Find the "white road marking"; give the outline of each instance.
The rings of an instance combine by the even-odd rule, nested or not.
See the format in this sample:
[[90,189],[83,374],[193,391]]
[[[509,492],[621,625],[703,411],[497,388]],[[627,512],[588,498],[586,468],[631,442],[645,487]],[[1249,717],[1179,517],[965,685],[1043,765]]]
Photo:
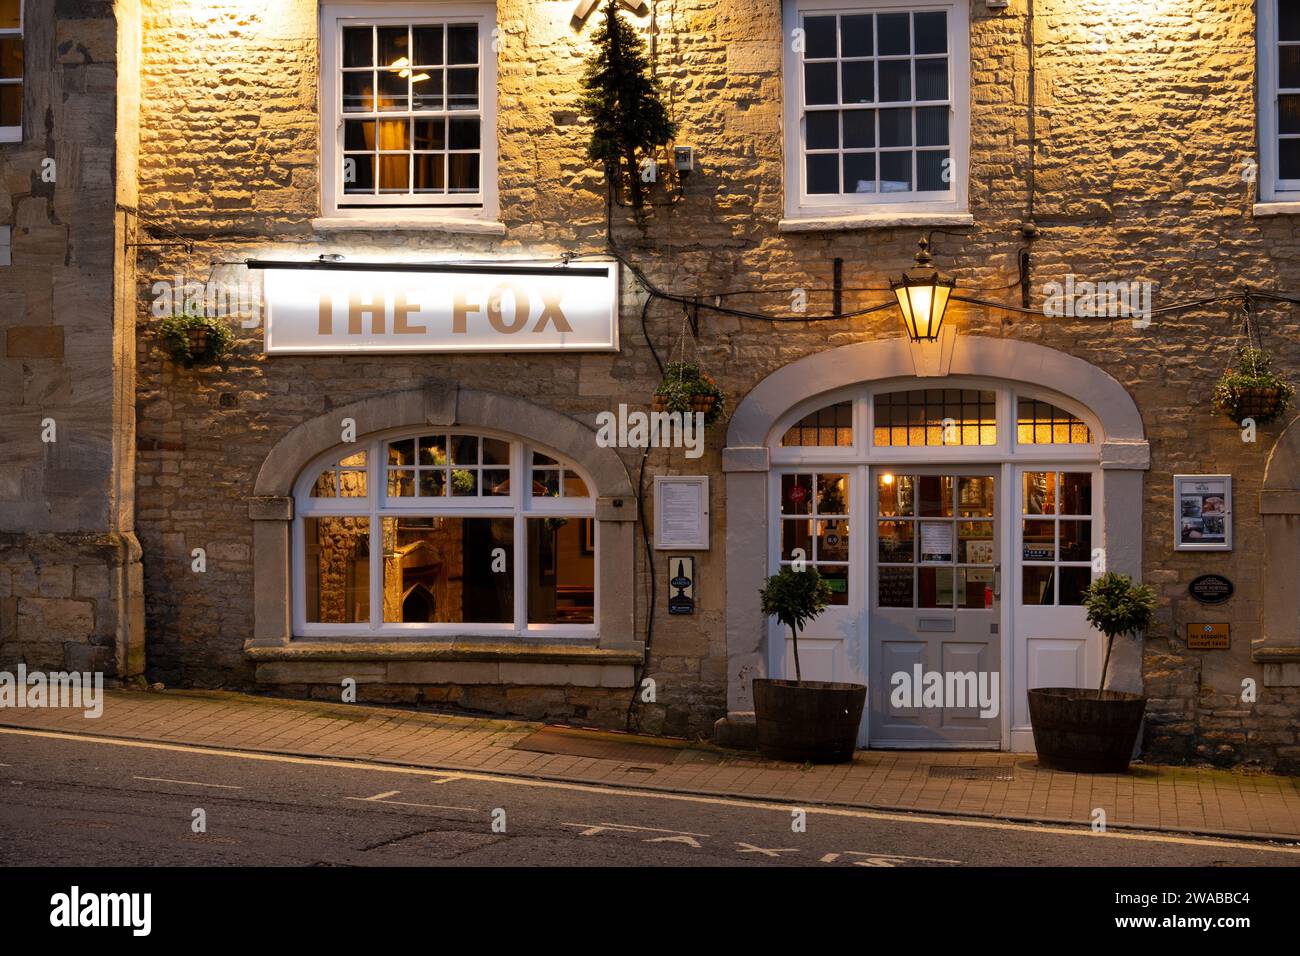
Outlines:
[[779,858],[779,854],[787,852],[800,852],[797,848],[779,849],[771,849],[758,847],[747,843],[737,841],[737,845],[743,849],[735,851],[742,854],[751,853],[757,853],[762,854],[768,857]]
[[[373,802],[384,805],[453,810],[472,812],[485,812],[478,809],[458,806],[438,805],[388,800],[375,797],[346,797],[347,800],[363,802]],[[396,794],[401,791],[391,791]]]
[[366,798],[348,798],[351,799],[364,799],[368,801],[379,801],[398,794],[402,791],[396,790],[388,791]]
[[653,832],[707,838],[712,835],[685,831],[679,831],[671,829],[646,827],[630,825],[609,823],[592,824],[562,823],[560,825],[587,829],[581,835],[585,836],[606,830],[629,832]]
[[827,853],[820,858],[820,862],[827,863],[832,863],[844,855],[865,857],[869,858],[867,862],[860,862],[853,865],[866,866],[889,866],[893,864],[881,861],[901,860],[961,865],[962,861],[956,860],[905,855],[885,852],[878,852],[846,851],[842,853]]
[[[1127,832],[1110,829],[1103,833],[1094,833],[1084,821],[1074,827],[981,819],[927,816],[923,814],[834,807],[819,807],[800,804],[800,808],[814,814],[919,825],[982,829],[1080,837],[1096,840],[1113,840],[1211,847],[1300,855],[1300,846],[1172,834]],[[313,758],[246,752],[223,749],[8,727],[0,727],[0,734],[81,742],[130,748],[222,757],[253,761],[336,768],[424,777],[446,777],[449,771],[430,768],[406,767],[330,758]],[[769,809],[788,814],[792,805],[760,800],[676,793],[627,787],[616,787],[471,772],[456,771],[462,780],[545,789],[551,789],[749,809]]]
[[245,788],[239,786],[191,781],[178,780],[166,778],[136,776],[132,779],[151,782],[162,782],[181,785],[198,786],[224,789],[241,790]]

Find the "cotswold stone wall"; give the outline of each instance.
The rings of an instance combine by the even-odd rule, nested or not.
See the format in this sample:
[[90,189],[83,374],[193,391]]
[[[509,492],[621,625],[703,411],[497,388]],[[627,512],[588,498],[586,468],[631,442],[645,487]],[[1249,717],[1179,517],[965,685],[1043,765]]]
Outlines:
[[111,679],[141,674],[143,667],[143,611],[140,549],[133,533],[134,273],[125,256],[130,216],[114,208],[134,202],[134,88],[138,79],[138,13],[133,2],[114,4],[81,0],[30,0],[26,3],[24,137],[21,143],[0,144],[0,228],[12,234],[12,263],[0,265],[0,669],[24,662],[31,668],[99,670]]
[[[591,31],[571,29],[572,0],[499,2],[499,185],[503,239],[409,231],[318,233],[317,4],[312,0],[186,4],[145,0],[141,209],[149,220],[194,240],[194,251],[164,250],[141,259],[138,526],[146,552],[151,675],[171,683],[236,686],[252,679],[240,647],[252,632],[250,536],[245,500],[267,450],[294,425],[338,405],[435,379],[519,395],[588,422],[620,402],[645,405],[658,379],[628,275],[619,354],[570,356],[261,356],[261,330],[242,330],[234,359],[225,370],[184,371],[160,355],[148,309],[148,284],[177,277],[247,279],[231,262],[254,256],[447,257],[546,256],[604,251],[606,210],[602,179],[586,160],[576,81]],[[1240,171],[1254,151],[1254,20],[1250,5],[1224,0],[1170,6],[1096,0],[1038,0],[1036,219],[1044,233],[1033,245],[1034,302],[1044,283],[1066,277],[1154,282],[1156,307],[1240,283],[1300,291],[1296,217],[1253,218],[1253,186]],[[1209,408],[1210,393],[1235,341],[1234,317],[1222,308],[1160,316],[1144,331],[1125,322],[1016,316],[958,304],[951,318],[963,334],[1016,337],[1081,356],[1120,380],[1139,404],[1153,452],[1146,483],[1145,578],[1161,592],[1160,620],[1146,642],[1145,674],[1150,700],[1147,745],[1152,756],[1300,767],[1300,689],[1265,688],[1249,646],[1259,633],[1261,525],[1254,505],[1267,453],[1281,426],[1264,427],[1253,445]],[[846,311],[882,301],[889,278],[909,266],[920,228],[782,234],[782,39],[778,0],[657,3],[656,63],[681,129],[677,142],[696,146],[699,164],[678,205],[656,208],[643,229],[617,208],[612,216],[615,241],[663,288],[688,295],[771,289],[731,296],[728,304],[786,315],[792,287],[810,290],[810,313],[828,313],[833,259],[844,259]],[[971,226],[935,234],[937,261],[974,294],[1020,304],[1015,282],[1029,161],[1024,0],[1002,11],[971,3]],[[657,680],[658,702],[641,708],[645,730],[704,733],[725,710],[723,501],[717,427],[703,460],[687,462],[680,451],[653,451],[646,474],[713,473],[713,550],[698,555],[697,615],[671,618],[657,609],[647,675]],[[764,375],[813,351],[901,333],[894,311],[828,322],[768,322],[703,312],[698,356],[736,404]],[[1237,548],[1227,555],[1173,552],[1172,474],[1233,473]],[[1300,324],[1289,309],[1265,308],[1266,342],[1286,370],[1300,371]],[[1204,571],[1228,574],[1238,587],[1231,603],[1208,612],[1186,598],[1187,581]],[[1181,634],[1195,620],[1228,620],[1233,628],[1232,651],[1189,652]],[[646,329],[661,357],[672,351],[683,322],[678,308],[655,303]],[[494,709],[533,714],[533,698],[514,688],[489,701]],[[1236,703],[1245,677],[1262,684],[1258,704]],[[188,551],[208,548],[208,574],[190,573]],[[627,451],[624,462],[635,476],[641,456]],[[638,547],[637,583],[647,583]]]

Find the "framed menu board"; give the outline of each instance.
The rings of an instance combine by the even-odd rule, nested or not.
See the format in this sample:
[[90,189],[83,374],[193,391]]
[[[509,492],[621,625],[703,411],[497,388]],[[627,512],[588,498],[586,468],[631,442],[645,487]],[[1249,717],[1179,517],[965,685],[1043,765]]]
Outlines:
[[1174,475],[1174,511],[1175,551],[1230,551],[1232,547],[1232,514],[1231,475]]

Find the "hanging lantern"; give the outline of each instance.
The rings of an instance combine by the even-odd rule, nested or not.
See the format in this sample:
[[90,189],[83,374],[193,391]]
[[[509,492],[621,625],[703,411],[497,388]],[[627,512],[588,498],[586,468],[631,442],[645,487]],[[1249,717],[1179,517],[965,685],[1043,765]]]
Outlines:
[[927,239],[921,238],[915,259],[917,266],[903,274],[900,280],[891,281],[891,288],[896,297],[909,338],[914,342],[938,340],[950,297],[956,284],[953,279],[943,276],[933,267]]

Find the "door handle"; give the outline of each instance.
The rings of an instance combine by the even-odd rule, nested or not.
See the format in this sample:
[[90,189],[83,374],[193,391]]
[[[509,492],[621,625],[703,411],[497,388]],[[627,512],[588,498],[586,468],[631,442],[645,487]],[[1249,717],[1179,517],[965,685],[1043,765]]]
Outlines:
[[1001,581],[1001,563],[994,565],[993,580],[993,595],[995,599],[1000,599]]

